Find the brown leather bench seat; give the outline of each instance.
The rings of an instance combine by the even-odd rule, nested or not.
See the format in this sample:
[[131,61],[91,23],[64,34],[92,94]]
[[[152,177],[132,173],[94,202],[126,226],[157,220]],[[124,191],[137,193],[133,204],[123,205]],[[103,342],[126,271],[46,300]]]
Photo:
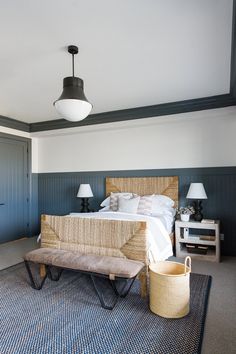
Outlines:
[[[94,286],[103,307],[111,309],[112,307],[106,306],[104,302],[100,297],[101,296],[95,282],[95,277],[98,276],[108,277],[110,281],[114,282],[116,278],[121,278],[129,280],[134,280],[144,267],[144,263],[128,259],[108,256],[103,256],[91,254],[86,254],[70,251],[52,248],[40,248],[29,252],[23,257],[30,277],[32,287],[38,290],[41,289],[46,278],[48,276],[53,280],[60,280],[58,279],[53,279],[50,271],[50,267],[56,267],[60,269],[69,269],[90,274],[94,284]],[[37,286],[34,281],[28,262],[46,265],[47,267],[47,272],[40,286]],[[125,296],[128,294],[118,294],[117,290],[113,282],[112,285],[117,296]],[[132,285],[131,285],[128,291],[129,291]]]
[[130,279],[136,276],[141,270],[144,266],[143,262],[121,258],[108,256],[104,256],[89,254],[84,254],[76,252],[50,248],[41,248],[29,252],[24,256],[24,260],[30,261],[36,263],[49,265],[58,267],[95,273],[106,275],[112,277],[118,277]]

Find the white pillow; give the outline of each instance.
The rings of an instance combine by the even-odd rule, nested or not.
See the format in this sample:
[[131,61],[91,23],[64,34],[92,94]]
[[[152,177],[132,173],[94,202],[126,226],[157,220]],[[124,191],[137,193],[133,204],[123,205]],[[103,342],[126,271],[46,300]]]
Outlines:
[[107,206],[103,207],[103,208],[99,210],[99,212],[103,212],[110,211],[110,207],[108,206]]
[[168,208],[172,208],[174,205],[174,201],[170,198],[166,196],[162,195],[156,195],[153,197],[152,206],[152,214],[162,214],[164,209]]
[[131,193],[115,193],[111,192],[110,199],[110,209],[113,211],[117,211],[118,209],[118,205],[120,195],[121,196],[125,199],[129,199],[133,197],[133,194]]
[[120,212],[131,213],[136,214],[137,212],[140,199],[140,196],[129,199],[124,198],[126,197],[120,196],[119,195],[118,210]]
[[[110,196],[108,196],[105,200],[104,199],[100,205],[101,207],[105,207],[110,206]],[[125,196],[128,195],[132,197],[134,195],[131,193],[126,192],[124,193],[112,193],[114,192],[110,193],[114,196],[125,195]]]
[[175,217],[176,213],[176,208],[169,208],[165,210],[165,214],[168,215],[172,216],[170,217]]
[[108,206],[109,208],[110,204],[110,196],[108,197],[104,200],[102,202],[100,205],[102,207],[107,207]]
[[171,207],[164,207],[160,209],[160,212],[156,212],[151,214],[153,216],[157,216],[155,217],[162,216],[171,216],[169,217],[174,218],[176,214],[176,209]]
[[154,200],[158,200],[160,204],[170,207],[173,207],[175,203],[172,199],[164,195],[155,195]]
[[152,213],[152,207],[154,195],[147,195],[145,196],[141,196],[140,199],[138,207],[138,211],[137,212],[138,214],[151,215]]

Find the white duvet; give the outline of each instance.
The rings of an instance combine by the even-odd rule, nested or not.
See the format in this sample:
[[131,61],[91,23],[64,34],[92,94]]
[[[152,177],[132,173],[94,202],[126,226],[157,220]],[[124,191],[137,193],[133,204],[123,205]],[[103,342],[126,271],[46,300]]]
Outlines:
[[164,260],[173,255],[171,242],[168,231],[166,230],[170,228],[170,221],[162,215],[163,216],[157,217],[149,216],[137,214],[133,214],[118,212],[107,211],[107,212],[81,213],[72,213],[68,216],[74,217],[91,218],[103,219],[122,220],[131,220],[146,221],[148,228],[148,242],[149,246],[148,253],[150,262],[154,262]]

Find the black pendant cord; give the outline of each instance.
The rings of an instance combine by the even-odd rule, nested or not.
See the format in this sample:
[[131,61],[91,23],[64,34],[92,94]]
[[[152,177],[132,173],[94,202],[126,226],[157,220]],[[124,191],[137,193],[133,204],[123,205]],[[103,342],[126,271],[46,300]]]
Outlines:
[[72,75],[74,79],[74,54],[72,54]]
[[78,54],[78,47],[74,45],[69,45],[68,47],[68,51],[72,56],[72,74],[73,78],[75,77],[74,74],[74,55]]

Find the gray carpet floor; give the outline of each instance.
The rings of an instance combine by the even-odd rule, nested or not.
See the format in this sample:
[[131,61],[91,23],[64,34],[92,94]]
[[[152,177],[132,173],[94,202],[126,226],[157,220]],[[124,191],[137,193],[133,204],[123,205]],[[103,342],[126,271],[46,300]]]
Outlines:
[[25,253],[37,247],[37,240],[36,236],[31,238],[24,238],[14,241],[2,244],[0,244],[0,270],[3,269],[7,268],[11,266],[19,263],[22,262],[22,258]]
[[236,257],[223,257],[221,263],[204,262],[204,261],[193,262],[193,272],[212,275],[212,284],[209,301],[208,312],[207,316],[203,343],[202,354],[236,354]]
[[[203,274],[208,274],[213,276],[205,328],[202,351],[202,354],[236,354],[236,269],[236,257],[223,257],[221,263],[216,263],[201,261],[193,261],[193,272]],[[0,245],[0,269],[19,263],[23,254],[29,250],[37,247],[35,238],[11,243],[7,245]],[[177,260],[173,256],[172,260]]]

